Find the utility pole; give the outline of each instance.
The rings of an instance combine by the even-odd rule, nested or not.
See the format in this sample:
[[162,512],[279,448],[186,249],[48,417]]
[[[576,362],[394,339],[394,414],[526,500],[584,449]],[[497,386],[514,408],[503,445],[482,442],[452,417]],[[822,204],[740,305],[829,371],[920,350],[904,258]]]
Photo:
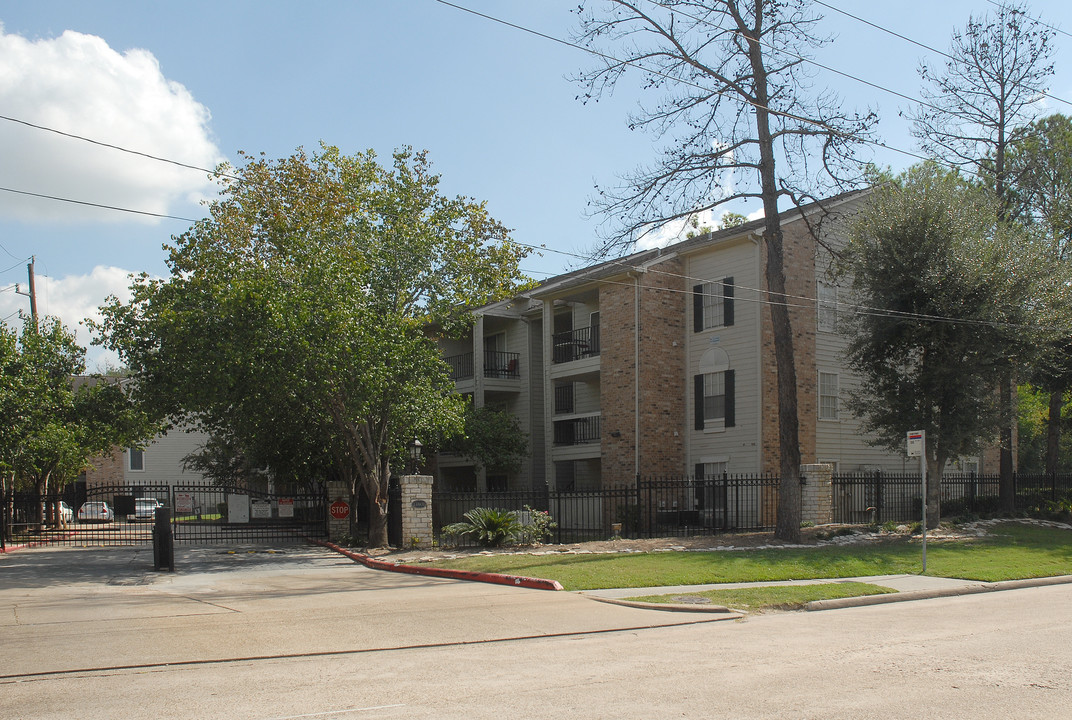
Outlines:
[[38,319],[36,298],[35,283],[35,273],[34,269],[35,261],[35,256],[31,256],[30,261],[27,266],[28,274],[28,292],[22,292],[16,284],[16,293],[28,297],[30,301],[31,317],[35,328],[36,328]]

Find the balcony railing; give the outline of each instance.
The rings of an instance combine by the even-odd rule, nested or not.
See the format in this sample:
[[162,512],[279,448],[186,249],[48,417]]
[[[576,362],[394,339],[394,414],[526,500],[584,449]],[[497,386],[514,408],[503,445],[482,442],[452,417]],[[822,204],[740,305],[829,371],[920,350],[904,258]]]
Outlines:
[[553,350],[552,357],[552,363],[563,363],[585,358],[597,356],[600,354],[600,325],[595,325],[591,327],[580,328],[567,332],[553,334],[552,339]]
[[[484,377],[512,379],[520,378],[519,359],[519,353],[492,351],[484,351]],[[455,381],[470,379],[474,376],[473,356],[472,352],[443,358],[450,367],[450,378]]]
[[473,352],[447,357],[443,359],[450,367],[450,378],[455,381],[469,379],[473,377]]
[[519,353],[495,351],[484,351],[484,376],[488,378],[509,378],[513,379],[520,378],[519,361]]
[[574,387],[572,383],[559,385],[554,386],[554,414],[566,414],[574,412]]
[[553,422],[554,440],[554,445],[577,445],[601,442],[601,416],[584,417],[557,421]]

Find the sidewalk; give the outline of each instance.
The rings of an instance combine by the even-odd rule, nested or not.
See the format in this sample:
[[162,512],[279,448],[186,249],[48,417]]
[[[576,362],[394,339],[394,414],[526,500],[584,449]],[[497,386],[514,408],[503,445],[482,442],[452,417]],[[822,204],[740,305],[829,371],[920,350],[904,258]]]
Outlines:
[[623,599],[638,596],[687,594],[722,589],[857,582],[883,586],[898,591],[891,594],[814,601],[807,604],[805,609],[812,611],[917,600],[1072,583],[1072,576],[1063,576],[999,582],[987,582],[907,574],[865,577],[748,583],[735,583],[576,591],[577,593],[601,601],[634,606],[675,611],[710,612],[733,612],[722,606],[685,603],[675,604],[639,603]]

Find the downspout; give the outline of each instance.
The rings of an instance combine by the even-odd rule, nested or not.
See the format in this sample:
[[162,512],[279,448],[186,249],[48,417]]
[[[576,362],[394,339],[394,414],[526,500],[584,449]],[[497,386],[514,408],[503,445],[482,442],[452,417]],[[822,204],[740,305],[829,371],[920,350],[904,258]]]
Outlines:
[[639,477],[640,471],[640,342],[639,332],[640,314],[640,273],[636,273],[635,277],[634,306],[634,348],[635,352],[634,365],[635,370],[634,375],[635,394],[634,401],[634,477]]

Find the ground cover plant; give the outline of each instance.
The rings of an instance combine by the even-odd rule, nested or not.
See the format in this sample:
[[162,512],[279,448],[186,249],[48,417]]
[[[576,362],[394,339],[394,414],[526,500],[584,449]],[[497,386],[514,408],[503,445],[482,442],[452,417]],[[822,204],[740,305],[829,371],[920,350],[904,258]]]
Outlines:
[[[440,561],[437,566],[523,575],[558,580],[566,590],[637,587],[860,577],[893,574],[917,574],[921,572],[920,541],[917,537],[878,542],[801,548],[690,552],[587,554],[509,554],[478,556]],[[983,581],[995,581],[1072,574],[1072,532],[1064,529],[1011,522],[992,526],[987,536],[928,544],[927,575]]]

